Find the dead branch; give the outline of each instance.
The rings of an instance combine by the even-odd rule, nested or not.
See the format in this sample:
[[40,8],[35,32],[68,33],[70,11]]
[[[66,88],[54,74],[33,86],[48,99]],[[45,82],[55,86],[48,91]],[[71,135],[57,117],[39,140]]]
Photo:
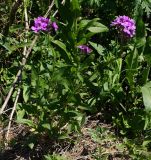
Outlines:
[[6,135],[6,139],[8,142],[9,138],[9,134],[11,126],[13,116],[16,109],[17,104],[21,90],[19,87],[18,90],[14,104],[13,108],[10,115],[9,120],[8,129]]

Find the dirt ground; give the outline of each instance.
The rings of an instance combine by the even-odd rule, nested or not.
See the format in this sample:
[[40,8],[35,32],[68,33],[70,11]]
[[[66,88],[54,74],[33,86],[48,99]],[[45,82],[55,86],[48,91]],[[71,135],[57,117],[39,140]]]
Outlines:
[[111,125],[100,122],[97,117],[87,117],[87,122],[83,127],[80,133],[74,133],[70,135],[68,140],[63,140],[55,141],[47,136],[40,136],[36,137],[38,143],[34,146],[32,150],[27,146],[28,141],[32,134],[29,130],[29,128],[22,125],[17,125],[19,126],[12,127],[9,137],[9,145],[4,148],[5,142],[4,138],[6,132],[1,132],[0,137],[1,147],[0,160],[44,160],[44,155],[51,154],[49,155],[55,154],[60,155],[65,158],[63,159],[72,160],[126,160],[130,160],[127,149],[123,147],[118,147],[123,143],[120,139],[115,136],[115,130]]

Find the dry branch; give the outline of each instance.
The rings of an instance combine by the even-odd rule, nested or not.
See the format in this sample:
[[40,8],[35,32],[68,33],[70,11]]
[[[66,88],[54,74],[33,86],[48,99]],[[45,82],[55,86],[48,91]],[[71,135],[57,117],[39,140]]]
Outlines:
[[21,90],[19,87],[18,90],[14,104],[13,108],[10,115],[9,121],[8,128],[6,136],[6,139],[8,142],[9,138],[9,134],[11,126],[12,119],[15,111],[16,109],[17,104]]

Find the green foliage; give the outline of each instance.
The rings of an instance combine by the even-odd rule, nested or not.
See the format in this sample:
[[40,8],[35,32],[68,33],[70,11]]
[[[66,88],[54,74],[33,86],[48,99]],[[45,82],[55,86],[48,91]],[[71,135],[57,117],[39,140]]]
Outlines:
[[45,160],[70,160],[65,157],[57,155],[53,154],[55,155],[45,155]]
[[143,86],[142,89],[143,99],[145,107],[146,110],[149,111],[151,110],[151,97],[150,99],[151,95],[151,83],[149,82]]
[[[150,134],[146,137],[146,133],[150,128],[151,124],[150,119],[151,98],[150,91],[151,86],[150,83],[151,50],[150,21],[149,17],[151,10],[150,0],[122,1],[98,0],[100,1],[92,0],[88,1],[82,0],[67,0],[63,3],[59,0],[55,0],[55,6],[50,12],[49,17],[59,25],[59,30],[56,32],[51,31],[47,33],[43,32],[39,33],[37,42],[34,46],[25,66],[22,69],[22,74],[15,85],[15,90],[7,106],[8,110],[12,107],[15,101],[16,93],[16,89],[21,88],[21,94],[17,105],[16,116],[16,122],[25,124],[29,126],[35,135],[41,134],[45,134],[50,137],[63,139],[68,137],[69,134],[75,131],[80,132],[81,128],[85,121],[86,116],[100,112],[104,114],[104,118],[120,129],[119,134],[128,138],[145,137],[136,139],[142,142],[139,144],[126,140],[126,144],[129,148],[133,146],[132,154],[135,160],[139,155],[137,147],[142,145],[145,154],[150,145]],[[9,1],[5,7],[3,0],[0,5],[3,6],[0,10],[3,18],[0,18],[2,31],[0,35],[0,52],[1,56],[0,71],[0,106],[4,103],[6,96],[12,85],[18,70],[22,67],[23,51],[31,45],[34,35],[33,31],[24,29],[25,21],[24,17],[28,15],[30,27],[32,26],[34,18],[39,16],[44,15],[49,5],[49,1],[36,0],[32,1],[24,0],[24,3],[18,4],[14,11],[15,2]],[[125,14],[135,18],[136,24],[136,36],[129,40],[120,39],[114,31],[110,27],[110,23],[116,16]],[[84,53],[77,47],[81,45],[88,45],[93,51],[89,54]],[[53,156],[46,156],[46,159],[61,159],[61,157]],[[52,16],[56,9],[58,12],[56,18]],[[30,148],[34,148],[34,142],[29,143]],[[7,120],[4,115],[1,120]],[[97,139],[94,133],[93,138]]]

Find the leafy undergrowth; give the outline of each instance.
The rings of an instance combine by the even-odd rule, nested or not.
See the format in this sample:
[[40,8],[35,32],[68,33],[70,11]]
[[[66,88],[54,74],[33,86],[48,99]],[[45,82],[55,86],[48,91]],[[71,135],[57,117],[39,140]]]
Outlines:
[[[70,137],[60,140],[56,140],[52,137],[48,137],[47,135],[41,135],[43,136],[37,135],[33,135],[30,129],[22,125],[14,126],[11,131],[9,139],[9,144],[3,151],[0,155],[0,159],[11,160],[30,160],[28,159],[36,160],[40,159],[49,160],[124,160],[139,159],[143,159],[143,158],[147,159],[147,155],[150,152],[146,152],[141,147],[136,145],[134,142],[138,140],[129,140],[119,135],[117,128],[113,127],[111,124],[103,123],[100,118],[100,114],[93,116],[88,116],[85,124],[82,128],[80,133],[73,133],[68,136]],[[2,135],[1,137],[1,143],[2,141]],[[33,143],[28,142],[35,142]]]
[[53,0],[49,1],[37,0],[7,0],[8,4],[3,0],[0,3],[0,11],[1,15],[0,22],[0,115],[0,149],[1,151],[0,160],[15,159],[32,160],[36,159],[57,160],[69,159],[70,160],[98,160],[115,159],[150,160],[151,142],[151,53],[150,55],[151,47],[151,1],[147,0],[126,1],[94,0]]

